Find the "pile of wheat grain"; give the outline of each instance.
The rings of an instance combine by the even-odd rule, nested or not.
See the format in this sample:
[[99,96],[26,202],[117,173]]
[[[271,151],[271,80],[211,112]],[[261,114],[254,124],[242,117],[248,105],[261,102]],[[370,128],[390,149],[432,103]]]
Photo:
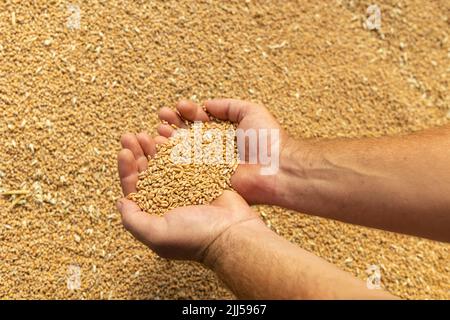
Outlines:
[[[122,196],[117,171],[117,154],[120,150],[119,138],[123,133],[153,130],[159,122],[157,110],[184,98],[198,102],[217,97],[231,97],[263,103],[294,138],[372,137],[409,132],[450,122],[448,14],[450,6],[449,0],[377,0],[383,18],[380,32],[364,29],[368,2],[359,0],[320,1],[316,0],[232,1],[202,1],[180,0],[71,2],[61,1],[31,1],[9,0],[0,2],[0,194],[0,298],[118,299],[187,298],[229,298],[234,297],[210,271],[194,263],[167,261],[158,257],[124,230],[114,203]],[[258,210],[281,236],[364,280],[368,277],[366,270],[371,265],[379,266],[384,287],[395,295],[411,299],[424,298],[449,299],[450,276],[449,245],[323,219],[271,206],[258,206]],[[68,286],[67,280],[79,269],[80,287]],[[78,29],[70,18],[80,19]],[[79,9],[79,15],[73,15],[73,8]]]

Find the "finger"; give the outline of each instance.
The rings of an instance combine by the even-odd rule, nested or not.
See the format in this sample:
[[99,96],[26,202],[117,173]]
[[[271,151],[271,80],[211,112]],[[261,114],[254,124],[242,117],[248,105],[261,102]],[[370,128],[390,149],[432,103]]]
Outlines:
[[260,107],[258,105],[245,101],[238,100],[234,99],[213,99],[205,102],[205,106],[208,112],[209,112],[214,116],[222,120],[228,120],[234,122],[240,122],[247,113]]
[[142,132],[138,134],[137,133],[136,137],[144,153],[144,154],[148,159],[149,155],[150,157],[154,157],[156,153],[156,148],[154,140],[145,132]]
[[168,142],[169,141],[168,138],[161,136],[156,136],[154,139],[154,140],[157,145],[162,144],[164,144]]
[[205,111],[199,106],[195,103],[191,101],[185,100],[179,101],[176,107],[178,111],[183,118],[188,120],[191,121],[209,121],[209,118]]
[[136,192],[136,186],[138,179],[138,170],[136,161],[133,154],[130,150],[126,149],[122,149],[118,155],[118,166],[119,176],[121,184],[122,190],[125,196],[132,192]]
[[148,165],[148,161],[140,144],[138,141],[137,137],[133,134],[129,133],[127,133],[122,136],[121,141],[122,147],[131,150],[136,160],[139,172],[146,170]]
[[169,125],[165,124],[160,124],[157,129],[157,132],[162,136],[168,138],[172,136],[174,134],[175,130],[174,128]]
[[127,230],[140,241],[149,246],[153,251],[163,241],[164,237],[167,233],[167,224],[165,218],[149,214],[142,211],[140,209],[136,203],[130,200],[123,198],[118,201],[117,208],[121,214],[123,224],[126,230]]
[[176,126],[180,128],[184,128],[188,127],[186,125],[181,118],[176,112],[169,108],[165,107],[164,107],[159,111],[158,115],[161,121],[165,121]]

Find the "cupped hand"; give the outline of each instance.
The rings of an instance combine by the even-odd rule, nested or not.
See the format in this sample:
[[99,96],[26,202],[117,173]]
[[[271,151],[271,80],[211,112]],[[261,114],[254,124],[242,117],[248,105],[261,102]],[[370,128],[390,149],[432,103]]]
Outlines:
[[[136,203],[125,198],[119,199],[117,207],[121,214],[124,227],[139,240],[155,251],[159,255],[165,258],[204,261],[207,254],[218,238],[225,236],[230,229],[237,225],[252,223],[262,224],[263,223],[242,197],[231,191],[226,191],[210,205],[204,205],[180,207],[169,211],[162,217],[141,211]],[[145,133],[136,134],[125,134],[121,140],[123,149],[118,154],[118,168],[122,189],[125,196],[132,192],[136,192],[136,186],[139,173],[148,167],[148,157],[153,157],[156,152],[156,145],[168,141],[164,136],[158,136],[153,139]]]
[[[237,128],[246,131],[250,129],[256,132],[274,130],[279,133],[279,139],[277,140],[279,156],[286,150],[289,143],[289,137],[266,108],[260,105],[250,102],[232,99],[214,99],[205,102],[204,106],[207,112],[192,101],[181,101],[176,105],[177,112],[167,107],[162,108],[159,113],[159,118],[167,123],[160,124],[158,128],[158,133],[164,137],[169,137],[174,133],[174,129],[171,125],[181,128],[185,128],[184,119],[190,121],[210,121],[208,113],[214,117],[222,120],[226,120],[237,123]],[[277,196],[277,173],[266,175],[261,173],[262,166],[260,162],[254,164],[242,160],[231,180],[232,187],[250,204],[275,204]],[[259,135],[257,135],[257,151],[258,153],[262,145],[266,145],[267,150],[275,150],[274,145],[270,145],[272,141],[270,138],[263,141]],[[238,146],[241,159],[249,160],[245,157],[241,155],[243,151],[247,157],[250,153],[248,145],[248,141],[246,141],[245,146]]]

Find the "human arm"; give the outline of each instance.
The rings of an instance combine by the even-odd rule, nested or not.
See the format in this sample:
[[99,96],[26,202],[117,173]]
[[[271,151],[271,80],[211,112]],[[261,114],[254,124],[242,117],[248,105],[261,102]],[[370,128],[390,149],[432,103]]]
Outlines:
[[351,223],[443,241],[450,242],[450,127],[442,127],[404,136],[355,139],[336,139],[316,141],[292,141],[289,147],[283,155],[280,172],[277,178],[277,194],[274,204],[304,212]]
[[364,282],[341,270],[335,266],[279,236],[264,225],[253,220],[233,227],[216,240],[205,257],[204,263],[213,270],[224,283],[241,299],[396,299],[393,295],[383,290],[369,289]]

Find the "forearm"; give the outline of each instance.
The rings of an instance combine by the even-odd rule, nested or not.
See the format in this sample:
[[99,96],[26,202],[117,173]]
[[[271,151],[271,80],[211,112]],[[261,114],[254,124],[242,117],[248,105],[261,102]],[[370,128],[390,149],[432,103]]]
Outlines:
[[224,234],[212,245],[204,262],[208,266],[217,273],[220,278],[239,298],[250,299],[367,299],[374,298],[383,299],[394,298],[390,294],[380,290],[368,290],[364,282],[339,269],[320,258],[302,249],[277,235],[260,222],[250,221],[230,229]]
[[357,139],[325,140],[317,142],[299,142],[292,144],[282,160],[280,173],[277,179],[277,198],[275,204],[300,211],[346,222],[445,241],[450,241],[450,166],[450,129],[429,130],[418,134],[400,137],[388,137],[376,139]]

